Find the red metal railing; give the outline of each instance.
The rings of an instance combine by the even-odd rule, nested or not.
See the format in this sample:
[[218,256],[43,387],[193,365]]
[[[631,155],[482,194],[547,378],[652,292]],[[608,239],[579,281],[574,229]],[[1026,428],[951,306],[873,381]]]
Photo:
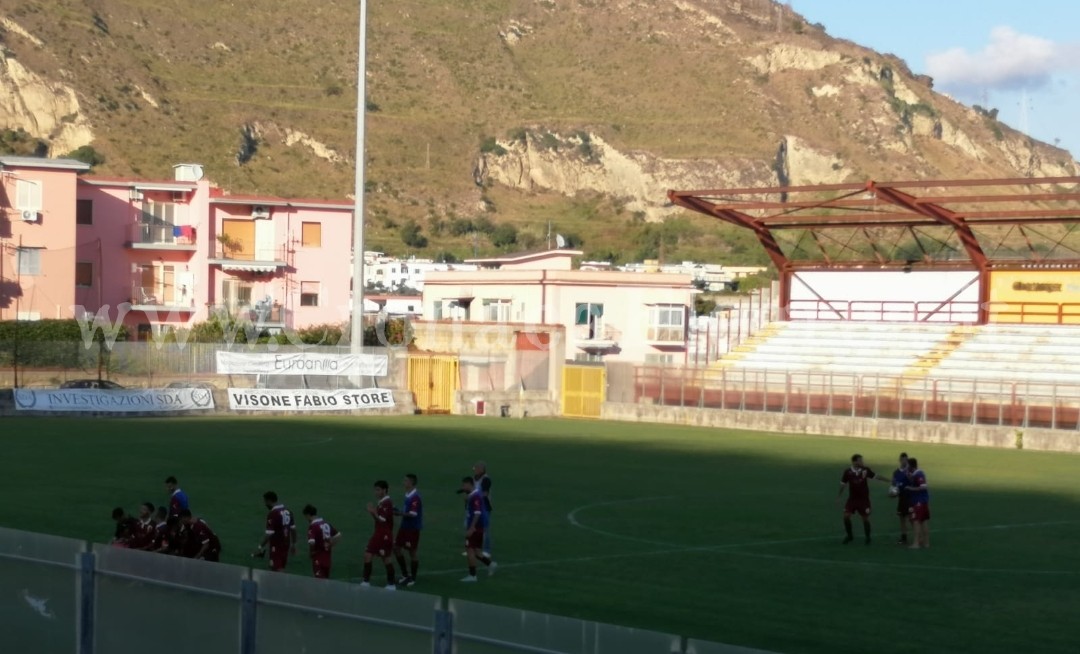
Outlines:
[[852,374],[821,372],[640,366],[635,369],[633,402],[670,406],[761,411],[800,414],[893,419],[1080,430],[1080,383],[960,379],[907,379],[897,376]]
[[[833,321],[838,320],[860,322],[935,322],[965,324],[975,324],[978,320],[979,303],[970,301],[898,301],[826,300],[815,299],[811,300],[792,300],[788,309],[789,320],[798,321]],[[985,305],[991,323],[1026,324],[1080,324],[1080,303],[1026,302],[990,302]]]

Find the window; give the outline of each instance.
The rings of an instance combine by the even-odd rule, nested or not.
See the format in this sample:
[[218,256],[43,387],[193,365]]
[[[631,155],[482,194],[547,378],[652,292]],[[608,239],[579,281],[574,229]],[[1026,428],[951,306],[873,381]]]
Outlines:
[[574,361],[596,363],[603,361],[603,353],[587,353],[581,352],[579,353],[575,353],[574,357]]
[[78,287],[89,287],[93,286],[93,264],[90,262],[76,262],[75,275],[75,285]]
[[316,307],[319,306],[319,282],[301,282],[300,306]]
[[495,322],[502,323],[509,322],[510,318],[511,301],[504,299],[486,299],[482,301],[483,315],[483,322]]
[[41,248],[24,248],[16,249],[17,256],[18,274],[21,275],[35,276],[41,274]]
[[81,199],[76,201],[76,225],[93,225],[93,201],[88,199]]
[[587,303],[577,303],[575,306],[575,325],[583,328],[576,334],[576,338],[592,339],[601,338],[603,333],[602,319],[604,314],[603,304]]
[[311,222],[302,222],[302,247],[318,248],[321,247],[321,223]]
[[646,353],[645,356],[644,363],[650,365],[670,365],[674,364],[674,354]]
[[42,209],[42,183],[35,181],[22,179],[18,179],[16,183],[16,210],[23,211],[40,212]]
[[579,303],[575,305],[575,325],[587,325],[594,324],[597,318],[602,317],[604,312],[602,304],[586,303]]
[[649,307],[649,322],[647,340],[655,342],[681,343],[685,341],[685,315],[686,307],[681,305],[655,305]]

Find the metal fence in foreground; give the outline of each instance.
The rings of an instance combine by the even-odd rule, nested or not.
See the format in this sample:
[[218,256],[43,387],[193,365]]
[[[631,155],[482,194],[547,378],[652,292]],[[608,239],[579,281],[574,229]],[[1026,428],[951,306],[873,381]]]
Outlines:
[[695,640],[673,635],[403,591],[394,593],[358,585],[127,550],[58,537],[0,528],[0,636],[4,652],[44,654],[140,654],[157,648],[175,654],[338,654],[345,652],[360,654],[497,654],[517,652],[536,654],[752,654],[755,650]]

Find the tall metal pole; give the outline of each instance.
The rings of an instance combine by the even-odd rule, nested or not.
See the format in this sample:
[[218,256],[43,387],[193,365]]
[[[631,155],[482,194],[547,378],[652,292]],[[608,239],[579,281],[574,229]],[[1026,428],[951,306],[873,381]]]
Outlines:
[[359,36],[357,78],[355,185],[354,192],[355,202],[353,226],[353,248],[352,303],[350,353],[359,354],[362,350],[364,326],[363,322],[364,290],[364,195],[366,158],[365,145],[366,88],[367,0],[359,0]]

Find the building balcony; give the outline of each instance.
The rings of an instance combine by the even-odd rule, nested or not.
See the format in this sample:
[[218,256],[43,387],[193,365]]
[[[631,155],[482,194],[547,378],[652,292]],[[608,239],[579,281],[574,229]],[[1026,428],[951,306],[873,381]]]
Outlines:
[[575,325],[573,334],[574,343],[577,348],[587,352],[597,352],[614,350],[619,348],[619,343],[622,336],[621,331],[608,325]]
[[142,222],[130,226],[129,239],[125,244],[129,249],[148,250],[195,251],[197,247],[196,232],[195,227],[166,224],[151,224]]
[[664,326],[650,325],[647,329],[646,338],[646,342],[651,345],[661,347],[683,347],[686,343],[686,329],[683,325]]
[[135,285],[130,288],[131,293],[130,300],[132,310],[148,312],[195,312],[194,298],[189,295],[185,296],[172,288],[148,287]]
[[275,328],[279,329],[288,326],[288,312],[280,305],[263,302],[257,302],[252,304],[229,304],[211,305],[210,310],[211,317],[223,321],[227,320],[243,324],[252,324],[260,328]]
[[286,259],[287,252],[285,247],[265,248],[256,248],[248,245],[228,246],[218,243],[215,248],[214,254],[209,260],[210,265],[219,265],[223,270],[245,272],[275,272],[288,266]]

